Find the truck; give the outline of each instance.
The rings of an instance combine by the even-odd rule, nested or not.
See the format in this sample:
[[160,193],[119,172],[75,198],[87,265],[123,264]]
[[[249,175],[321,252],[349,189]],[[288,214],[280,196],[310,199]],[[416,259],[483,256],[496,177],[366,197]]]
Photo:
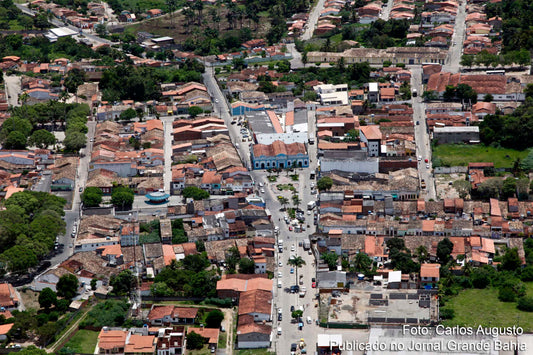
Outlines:
[[306,288],[307,287],[303,286],[300,288],[299,297],[305,297],[306,292]]
[[310,241],[308,240],[304,240],[303,243],[303,249],[306,250],[310,249]]
[[313,210],[316,206],[316,202],[314,201],[310,201],[307,205],[307,209],[309,210]]

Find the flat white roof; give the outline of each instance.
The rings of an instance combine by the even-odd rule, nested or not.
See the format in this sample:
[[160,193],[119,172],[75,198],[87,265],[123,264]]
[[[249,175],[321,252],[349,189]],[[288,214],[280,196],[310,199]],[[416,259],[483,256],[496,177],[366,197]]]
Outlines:
[[370,84],[369,82],[369,91],[374,92],[378,92],[379,90],[378,85],[379,84],[375,82],[371,82]]
[[437,133],[448,133],[467,132],[479,132],[479,126],[455,126],[437,127],[438,126],[434,127],[434,132]]
[[163,36],[165,37],[153,38],[151,39],[152,41],[158,43],[156,42],[161,42],[165,41],[174,40],[173,38],[168,36]]
[[58,37],[62,37],[75,35],[79,32],[74,31],[67,27],[61,27],[57,28],[54,28],[50,29],[50,32],[54,34],[54,35]]
[[389,283],[394,282],[401,282],[401,275],[402,275],[401,271],[390,271],[388,274],[388,281]]
[[318,334],[317,337],[317,346],[320,347],[328,347],[340,346],[342,343],[342,334]]

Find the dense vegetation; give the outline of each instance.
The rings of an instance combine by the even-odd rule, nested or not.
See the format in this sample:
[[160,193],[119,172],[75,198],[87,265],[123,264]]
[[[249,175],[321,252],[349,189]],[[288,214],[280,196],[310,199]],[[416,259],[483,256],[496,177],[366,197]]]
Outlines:
[[159,219],[155,219],[149,222],[140,224],[140,233],[139,242],[140,244],[151,243],[157,243],[161,241],[160,236],[160,226]]
[[80,324],[80,328],[89,327],[100,328],[104,326],[113,327],[118,327],[124,325],[129,307],[128,303],[126,301],[118,300],[106,300],[105,302],[97,304],[87,315],[87,316]]
[[[87,104],[68,104],[53,100],[47,103],[43,103],[32,105],[24,105],[12,108],[11,117],[5,120],[0,130],[0,142],[2,142],[5,148],[12,149],[25,149],[28,144],[44,148],[51,146],[55,143],[55,137],[44,128],[55,130],[59,126],[65,126],[65,139],[63,143],[67,151],[76,151],[85,146],[86,141],[87,125],[87,116],[91,113]],[[23,94],[20,101],[24,101]]]
[[519,106],[513,113],[505,115],[501,113],[494,115],[487,115],[480,124],[480,133],[481,141],[487,145],[494,144],[499,145],[503,147],[521,150],[531,147],[533,143],[533,97],[529,97],[533,94],[533,86],[529,86],[526,90],[527,98],[523,105]]
[[201,74],[205,70],[202,64],[194,60],[188,60],[180,65],[178,69],[167,69],[147,67],[136,67],[129,65],[121,65],[112,67],[104,71],[103,76],[99,84],[100,89],[102,90],[103,100],[110,101],[124,100],[129,99],[139,101],[156,100],[160,98],[160,83],[177,82],[201,81]]
[[498,289],[498,299],[503,302],[517,302],[516,306],[520,311],[533,312],[533,302],[532,298],[526,295],[526,288],[524,282],[528,282],[533,281],[533,238],[527,238],[524,242],[524,248],[526,260],[526,266],[522,268],[522,262],[518,254],[517,248],[506,249],[503,254],[495,253],[494,262],[500,262],[497,268],[491,265],[475,268],[468,262],[463,266],[462,270],[463,274],[459,276],[450,271],[453,261],[447,264],[446,267],[441,268],[440,294],[441,314],[442,318],[452,318],[456,315],[452,308],[446,308],[446,304],[450,297],[458,294],[461,290],[472,288],[482,289],[492,287]]
[[0,3],[0,30],[29,30],[34,28],[43,29],[49,27],[46,15],[42,14],[37,15],[35,18],[25,15],[14,4],[12,0],[2,0]]
[[177,262],[173,260],[171,264],[165,268],[156,276],[154,281],[162,291],[155,294],[158,295],[173,295],[185,297],[197,297],[201,298],[208,297],[214,297],[216,293],[216,283],[218,276],[215,270],[206,270],[210,263],[205,252],[199,254],[187,255],[184,259]]
[[61,218],[64,214],[63,209],[66,201],[62,198],[43,192],[23,191],[14,194],[4,202],[5,210],[0,211],[0,250],[4,250],[0,256],[2,270],[24,272],[29,268],[37,265],[40,260],[53,248],[55,239],[58,234],[65,232],[65,223]]
[[298,73],[287,73],[280,79],[283,81],[290,81],[296,83],[296,94],[300,94],[303,90],[306,82],[316,80],[331,84],[336,84],[347,83],[351,87],[356,87],[368,81],[371,69],[368,63],[357,63],[345,66],[341,60],[337,65],[329,68],[320,68],[313,66],[299,70]]
[[502,32],[503,48],[504,52],[526,49],[530,51],[533,47],[533,8],[530,0],[504,0],[500,2],[487,2],[486,7],[487,18],[498,16],[502,16]]
[[363,26],[359,24],[348,23],[341,27],[342,40],[353,40],[357,41],[368,48],[386,48],[404,44],[406,36],[410,23],[408,20],[392,20],[386,21],[379,19],[368,26]]

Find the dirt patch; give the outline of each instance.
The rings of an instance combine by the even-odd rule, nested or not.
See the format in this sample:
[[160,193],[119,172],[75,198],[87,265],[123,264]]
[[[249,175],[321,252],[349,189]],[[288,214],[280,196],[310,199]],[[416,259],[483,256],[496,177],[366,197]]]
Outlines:
[[[460,197],[458,191],[453,187],[453,182],[459,180],[464,180],[466,176],[463,174],[454,173],[452,174],[435,174],[435,182],[438,199],[451,199]],[[452,182],[452,185],[449,183]]]
[[19,293],[22,299],[23,304],[26,309],[26,310],[31,309],[39,310],[40,306],[38,301],[39,293],[28,289],[21,289],[20,288]]

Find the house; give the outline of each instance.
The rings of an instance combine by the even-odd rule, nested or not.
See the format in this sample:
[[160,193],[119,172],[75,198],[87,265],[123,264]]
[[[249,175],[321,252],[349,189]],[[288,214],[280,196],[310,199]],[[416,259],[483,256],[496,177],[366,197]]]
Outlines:
[[309,159],[304,143],[297,143],[285,144],[283,141],[277,140],[268,145],[262,144],[254,144],[251,151],[251,159],[254,170],[263,169],[275,168],[298,167],[309,167]]
[[155,350],[156,338],[155,336],[149,335],[131,334],[127,340],[124,353],[126,355],[150,355],[154,354]]
[[239,301],[239,309],[238,313],[239,317],[243,315],[249,315],[253,317],[254,321],[270,321],[272,312],[272,291],[269,291],[256,289],[256,290],[245,291],[241,293]]
[[128,332],[123,330],[109,330],[108,327],[103,327],[98,336],[97,349],[99,350],[98,354],[109,354],[124,353],[126,344],[126,339],[128,335]]
[[457,143],[479,143],[480,139],[479,134],[479,126],[458,126],[456,127],[435,127],[433,132],[434,132],[433,138],[440,144]]
[[6,324],[0,325],[0,341],[4,341],[8,339],[7,338],[8,334],[12,327],[13,327],[14,323],[10,323]]
[[0,286],[0,307],[9,310],[13,309],[17,309],[19,305],[19,300],[16,291],[13,286],[9,283],[2,283]]
[[189,333],[194,332],[200,335],[204,338],[206,339],[206,343],[210,349],[216,349],[218,344],[219,334],[219,329],[217,328],[206,328],[202,327],[200,328],[192,327],[188,327],[187,330],[187,334],[191,334]]
[[242,292],[253,290],[257,290],[272,291],[273,285],[273,281],[267,278],[265,274],[260,274],[248,275],[238,274],[236,275],[223,275],[221,280],[217,281],[217,296],[220,298],[239,298]]
[[157,349],[157,355],[180,355],[184,353],[185,338],[184,327],[173,327],[171,328],[159,328],[156,347]]
[[272,330],[271,326],[266,324],[256,323],[252,315],[243,315],[238,317],[237,336],[237,345],[239,349],[262,348],[268,348],[270,345],[270,338]]
[[148,315],[148,319],[152,325],[166,325],[173,324],[171,325],[186,324],[194,324],[197,317],[198,312],[198,308],[188,307],[167,306],[163,305],[153,305]]
[[421,265],[420,270],[420,287],[428,289],[435,288],[437,287],[440,279],[440,264],[434,263],[427,263]]
[[368,150],[368,156],[373,157],[379,156],[381,153],[381,144],[382,134],[378,125],[370,125],[366,126],[360,126],[360,137],[361,141],[367,144]]

